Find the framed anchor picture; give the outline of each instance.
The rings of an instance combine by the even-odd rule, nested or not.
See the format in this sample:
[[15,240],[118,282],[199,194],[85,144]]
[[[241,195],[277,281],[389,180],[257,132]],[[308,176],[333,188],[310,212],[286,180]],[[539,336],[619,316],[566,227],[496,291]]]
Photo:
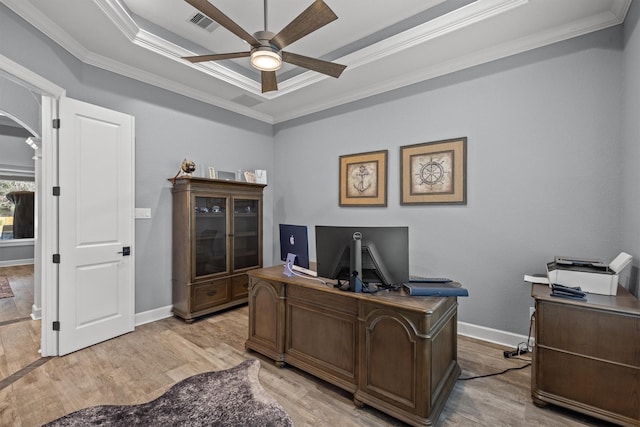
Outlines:
[[339,195],[339,205],[346,207],[387,207],[387,164],[388,150],[378,151],[340,156],[340,173],[339,180],[340,184]]
[[404,146],[400,147],[401,169],[401,205],[426,204],[466,204],[466,153],[467,137]]

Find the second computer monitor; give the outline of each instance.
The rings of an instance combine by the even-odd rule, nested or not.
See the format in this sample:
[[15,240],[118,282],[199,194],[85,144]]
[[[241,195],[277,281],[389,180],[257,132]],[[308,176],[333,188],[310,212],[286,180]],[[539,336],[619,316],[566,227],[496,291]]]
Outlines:
[[286,262],[288,253],[296,255],[295,264],[306,269],[309,269],[309,251],[307,226],[298,225],[280,224],[280,238],[281,260]]

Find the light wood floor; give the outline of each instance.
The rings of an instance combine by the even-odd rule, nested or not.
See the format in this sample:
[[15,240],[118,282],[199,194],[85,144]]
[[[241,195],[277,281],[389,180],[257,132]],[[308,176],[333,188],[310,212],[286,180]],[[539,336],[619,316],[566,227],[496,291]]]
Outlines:
[[[262,361],[260,383],[282,404],[297,426],[400,426],[404,424],[371,408],[355,409],[350,394],[291,367],[278,368],[267,358],[244,349],[244,342],[247,337],[248,311],[246,306],[207,317],[189,325],[173,317],[137,327],[134,332],[65,356],[44,359],[39,357],[40,322],[22,318],[18,321],[0,322],[0,426],[37,426],[73,411],[96,404],[130,404],[146,402],[157,397],[178,381],[200,372],[231,368],[247,358],[256,358]],[[530,367],[497,376],[467,381],[458,381],[439,420],[440,426],[600,426],[604,423],[558,408],[538,408],[532,404],[530,396]],[[464,377],[496,372],[526,364],[525,360],[503,359],[503,347],[459,336],[458,354]],[[12,286],[20,280],[29,283],[23,268],[13,268],[0,268],[0,274],[9,275]],[[9,302],[0,302],[0,310],[11,310]]]

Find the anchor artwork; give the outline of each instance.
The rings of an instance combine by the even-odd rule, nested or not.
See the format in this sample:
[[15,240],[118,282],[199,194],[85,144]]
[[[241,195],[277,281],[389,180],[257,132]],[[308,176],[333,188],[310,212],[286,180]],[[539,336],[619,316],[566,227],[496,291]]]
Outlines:
[[378,162],[366,162],[368,163],[350,164],[348,166],[348,178],[349,184],[347,188],[348,197],[371,197],[376,195],[377,189],[376,180],[377,176]]
[[387,151],[381,151],[340,156],[340,206],[386,206],[386,185]]

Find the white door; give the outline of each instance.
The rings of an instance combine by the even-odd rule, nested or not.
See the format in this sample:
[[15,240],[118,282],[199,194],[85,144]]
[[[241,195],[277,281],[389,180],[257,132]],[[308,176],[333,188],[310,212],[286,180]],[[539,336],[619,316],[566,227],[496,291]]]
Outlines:
[[[129,332],[134,329],[134,153],[134,120],[132,116],[68,98],[61,97],[59,107],[60,127],[58,132],[59,150],[59,291],[58,300],[59,329],[58,353],[63,355]],[[127,254],[127,246],[132,253]]]

